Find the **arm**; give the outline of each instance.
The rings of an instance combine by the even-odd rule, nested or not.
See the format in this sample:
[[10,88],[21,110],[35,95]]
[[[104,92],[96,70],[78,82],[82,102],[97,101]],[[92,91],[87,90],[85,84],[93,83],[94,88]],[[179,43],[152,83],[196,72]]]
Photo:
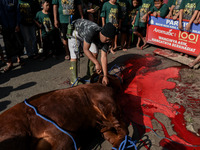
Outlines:
[[150,10],[149,12],[145,14],[142,18],[142,20],[147,20],[147,18],[152,12]]
[[80,5],[78,5],[78,9],[81,17],[82,20],[83,18],[83,13],[82,6]]
[[54,20],[54,24],[57,29],[59,24],[58,19],[58,5],[53,5],[53,10]]
[[183,30],[182,22],[183,14],[183,10],[182,8],[179,12],[179,24],[178,28],[181,30]]
[[135,15],[133,20],[131,24],[134,25],[135,23],[136,18],[137,14],[136,12],[136,15]]
[[85,41],[83,43],[83,50],[85,54],[95,65],[97,73],[100,73],[101,71],[101,66],[99,62],[98,61],[89,50],[91,44],[90,44]]
[[110,82],[109,81],[107,77],[108,73],[107,68],[107,53],[105,51],[101,50],[101,62],[104,76],[102,82],[105,86],[106,85]]
[[200,15],[200,11],[199,11],[197,16],[195,20],[194,21],[195,24],[198,24],[199,23]]
[[105,24],[105,17],[102,17],[102,28]]
[[191,25],[195,19],[198,13],[198,10],[196,10],[192,16],[192,17],[189,22],[186,26],[185,28],[188,32],[190,30],[191,26]]
[[172,5],[170,8],[169,14],[165,17],[169,18],[172,17],[172,13],[174,8],[175,8],[175,5]]
[[178,13],[175,14],[175,16],[173,16],[173,20],[177,20],[177,18],[178,18],[180,14],[180,10],[179,9]]

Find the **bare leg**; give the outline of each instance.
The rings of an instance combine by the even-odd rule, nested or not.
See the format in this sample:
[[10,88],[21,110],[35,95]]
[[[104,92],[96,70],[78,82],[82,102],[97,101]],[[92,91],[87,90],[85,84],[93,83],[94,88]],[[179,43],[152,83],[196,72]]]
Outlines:
[[139,47],[141,40],[140,36],[139,38],[138,36],[138,41],[136,46],[138,50],[139,48],[140,50],[140,45]]
[[116,52],[114,50],[114,44],[115,40],[116,39],[112,40],[112,44],[110,50],[110,51],[112,54],[116,54]]
[[132,38],[132,34],[130,34],[129,37],[128,44],[127,48],[130,48]]
[[62,40],[66,54],[65,58],[66,60],[70,60],[70,57],[68,45],[68,40],[66,40],[62,39]]
[[127,51],[126,44],[127,44],[126,40],[127,42],[127,35],[124,33],[122,33],[121,38],[121,48],[123,51]]
[[115,35],[114,44],[114,49],[113,50],[117,49],[117,41],[118,35]]
[[144,44],[141,46],[141,50],[143,50],[143,49],[147,44],[145,37],[142,38]]
[[192,62],[187,65],[192,68],[193,67],[199,62],[200,62],[200,55],[198,55],[198,57]]

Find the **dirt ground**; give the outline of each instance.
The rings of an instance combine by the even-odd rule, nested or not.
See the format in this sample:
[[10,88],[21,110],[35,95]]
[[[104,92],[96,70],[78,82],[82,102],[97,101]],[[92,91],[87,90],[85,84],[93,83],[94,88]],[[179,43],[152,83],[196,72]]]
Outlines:
[[[26,56],[23,56],[25,60],[26,64],[22,67],[15,63],[15,68],[11,71],[7,73],[3,73],[2,69],[4,68],[2,62],[0,62],[1,71],[0,76],[0,114],[16,104],[21,102],[30,97],[37,94],[58,89],[69,88],[69,79],[70,75],[69,68],[70,61],[64,60],[64,55],[59,55],[59,59],[50,58],[43,62],[36,60],[31,61],[26,59]],[[177,85],[172,89],[163,89],[163,92],[168,102],[173,104],[177,103],[181,105],[185,108],[184,117],[185,122],[186,120],[186,126],[187,130],[195,134],[196,137],[200,138],[200,80],[200,70],[194,70],[187,67],[181,64],[157,55],[153,56],[161,61],[161,63],[155,67],[156,66],[152,67],[157,70],[161,70],[172,67],[180,67],[179,78],[175,79],[169,79],[167,80],[173,82]],[[127,53],[120,50],[114,55],[109,53],[108,57],[109,61],[108,68],[110,68],[115,64],[119,65],[124,65],[124,62],[129,58],[135,58],[135,56],[143,57],[147,54],[153,54],[153,52],[157,47],[151,45],[144,50],[138,50],[134,48],[129,49]],[[161,137],[165,136],[162,126],[154,119],[152,121],[153,129],[157,129],[156,132],[159,136],[158,136],[153,132],[146,132],[143,137],[144,141],[147,136],[150,143],[149,149],[156,150],[168,149],[160,146]],[[155,113],[154,115],[167,129],[169,135],[177,134],[174,130],[173,126],[170,119],[165,115],[161,113]],[[79,77],[84,77],[86,73],[87,57],[80,58],[80,70]],[[99,149],[106,150],[111,149],[111,145],[107,142],[101,142],[101,144],[88,149]],[[138,149],[146,149],[148,148],[140,143],[137,143]],[[131,136],[132,136],[134,128],[133,126],[129,126]],[[193,149],[200,149],[200,147],[196,147],[198,148]]]

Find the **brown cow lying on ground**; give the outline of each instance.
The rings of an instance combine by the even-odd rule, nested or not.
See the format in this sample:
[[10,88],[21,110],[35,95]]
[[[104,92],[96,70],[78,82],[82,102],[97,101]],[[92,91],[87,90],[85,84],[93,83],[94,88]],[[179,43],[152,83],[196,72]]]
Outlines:
[[[115,98],[116,89],[119,89],[119,79],[112,77],[108,80],[112,83],[110,88],[98,83],[87,84],[71,88],[63,89],[41,94],[34,96],[27,100],[27,102],[36,107],[38,112],[57,123],[62,128],[72,135],[75,140],[78,147],[81,147],[81,142],[91,128],[98,128],[101,132],[106,140],[108,140],[113,146],[117,148],[124,138],[128,131],[127,127],[122,120],[120,115],[120,111]],[[74,149],[74,144],[70,137],[60,131],[53,125],[37,116],[32,108],[29,107],[22,102],[9,109],[0,115],[0,150],[8,150],[12,149],[17,150],[27,150],[36,149],[51,150],[49,149],[58,150],[69,150]]]

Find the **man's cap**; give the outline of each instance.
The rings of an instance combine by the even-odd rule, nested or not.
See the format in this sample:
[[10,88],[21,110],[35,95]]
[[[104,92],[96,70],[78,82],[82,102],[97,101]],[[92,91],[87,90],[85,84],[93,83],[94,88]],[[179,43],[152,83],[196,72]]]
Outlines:
[[101,32],[105,37],[114,38],[114,37],[116,34],[116,28],[113,24],[109,22],[110,23],[106,23],[103,27],[101,31]]

